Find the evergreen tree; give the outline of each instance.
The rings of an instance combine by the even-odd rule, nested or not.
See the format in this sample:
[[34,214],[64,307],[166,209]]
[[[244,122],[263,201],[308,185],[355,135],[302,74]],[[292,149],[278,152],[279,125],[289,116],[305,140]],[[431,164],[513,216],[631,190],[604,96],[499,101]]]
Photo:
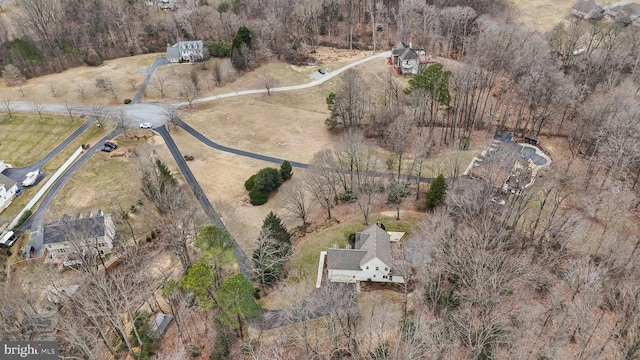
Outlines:
[[281,164],[280,169],[280,175],[283,181],[290,180],[293,174],[291,164],[286,160]]
[[279,245],[280,248],[279,253],[283,256],[290,253],[291,247],[291,235],[283,224],[279,216],[272,211],[264,218],[262,229],[267,230],[276,241]]
[[244,334],[242,330],[244,320],[258,316],[260,312],[260,306],[254,301],[254,289],[252,283],[245,278],[241,273],[224,280],[215,296],[216,302],[220,310],[218,318],[221,324],[228,326],[237,331],[239,336],[244,340]]
[[447,186],[443,174],[440,174],[431,184],[428,191],[426,193],[426,206],[427,210],[432,211],[437,207],[445,203]]

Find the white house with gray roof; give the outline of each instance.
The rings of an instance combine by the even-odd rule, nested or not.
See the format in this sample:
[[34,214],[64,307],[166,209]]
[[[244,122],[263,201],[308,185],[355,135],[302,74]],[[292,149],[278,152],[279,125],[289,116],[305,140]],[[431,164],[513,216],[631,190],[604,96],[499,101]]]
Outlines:
[[397,271],[407,263],[404,259],[395,259],[392,255],[390,234],[377,225],[372,225],[363,231],[356,234],[355,248],[351,249],[348,245],[345,249],[332,248],[327,250],[326,257],[326,262],[328,274],[328,280],[334,282],[346,282],[353,283],[361,281],[404,283],[404,277]]
[[16,194],[18,188],[16,182],[1,173],[0,174],[0,212],[7,208],[11,203]]
[[172,63],[185,62],[196,62],[202,60],[204,56],[203,49],[203,41],[198,40],[196,41],[180,41],[173,45],[167,47],[166,56],[167,61]]

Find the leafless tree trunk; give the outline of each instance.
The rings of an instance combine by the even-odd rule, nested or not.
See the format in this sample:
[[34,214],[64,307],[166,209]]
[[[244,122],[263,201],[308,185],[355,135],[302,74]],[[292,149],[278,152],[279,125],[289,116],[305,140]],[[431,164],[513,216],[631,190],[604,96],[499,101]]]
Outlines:
[[41,121],[45,120],[44,119],[42,114],[43,108],[43,107],[42,103],[38,100],[34,98],[32,101],[34,111],[36,111]]
[[3,109],[7,112],[10,119],[14,118],[13,117],[12,109],[11,107],[10,100],[8,99],[3,99],[2,103],[3,107]]
[[168,87],[167,80],[166,76],[162,75],[157,75],[154,79],[151,83],[151,84],[160,94],[163,99],[164,97]]
[[302,230],[305,232],[308,224],[307,221],[312,203],[307,194],[307,189],[302,180],[291,180],[285,184],[280,191],[282,194],[282,200],[284,208],[293,215],[300,219],[302,222]]
[[93,115],[97,123],[98,127],[104,129],[104,126],[106,122],[106,117],[108,116],[107,111],[104,106],[104,105],[94,103],[91,107],[92,111],[92,115]]

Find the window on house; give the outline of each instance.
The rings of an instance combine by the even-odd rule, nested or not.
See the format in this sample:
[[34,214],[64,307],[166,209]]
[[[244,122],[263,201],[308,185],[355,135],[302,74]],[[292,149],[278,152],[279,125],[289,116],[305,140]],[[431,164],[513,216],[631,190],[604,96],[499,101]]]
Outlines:
[[366,266],[367,271],[369,268],[369,266]]
[[375,270],[379,270],[379,267],[376,267]]
[[374,279],[376,276],[377,275],[373,275]]
[[388,277],[385,275],[384,274],[383,279],[386,279]]
[[389,271],[388,267],[385,267],[385,271]]

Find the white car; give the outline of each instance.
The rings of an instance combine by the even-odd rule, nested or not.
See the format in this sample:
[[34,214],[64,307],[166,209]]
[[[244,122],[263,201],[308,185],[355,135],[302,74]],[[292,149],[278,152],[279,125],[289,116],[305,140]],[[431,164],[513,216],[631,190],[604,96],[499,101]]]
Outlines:
[[147,122],[146,123],[142,123],[140,124],[140,128],[146,129],[150,129],[152,128],[152,124]]

